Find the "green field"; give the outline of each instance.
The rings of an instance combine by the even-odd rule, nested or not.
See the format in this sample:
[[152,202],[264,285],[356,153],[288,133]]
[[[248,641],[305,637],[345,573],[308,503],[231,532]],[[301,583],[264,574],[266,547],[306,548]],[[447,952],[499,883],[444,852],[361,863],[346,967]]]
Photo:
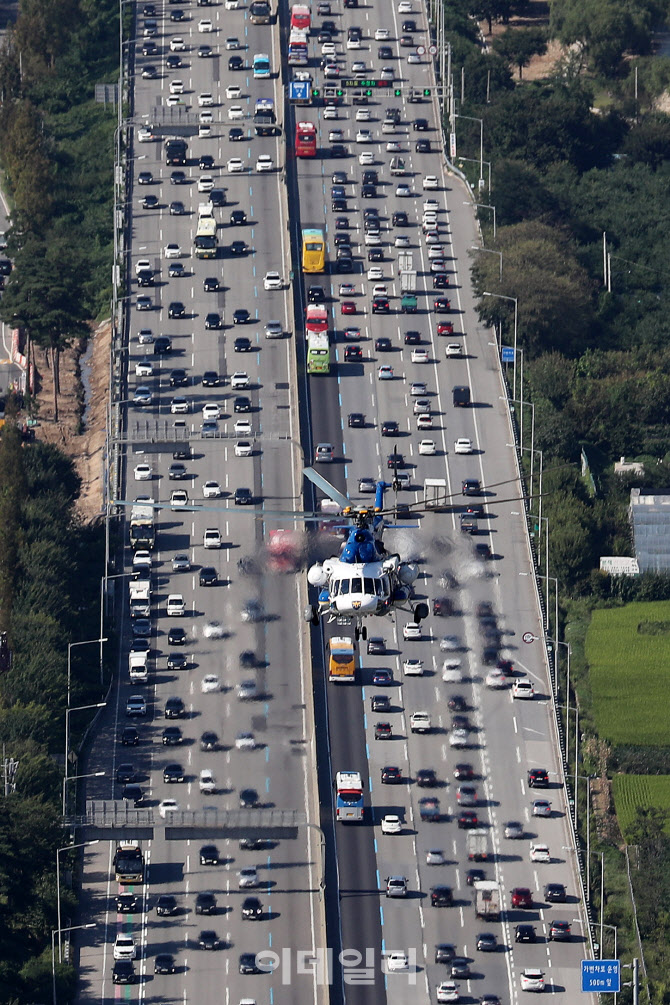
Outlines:
[[[648,603],[631,603],[622,608],[595,610],[587,633],[585,652],[589,667],[594,712],[599,735],[614,744],[670,747],[670,602]],[[657,626],[658,634],[644,632],[645,627]]]
[[[628,840],[627,830],[635,819],[637,807],[656,807],[670,812],[670,775],[615,775],[612,781],[616,815],[623,835]],[[670,834],[670,816],[665,830]]]

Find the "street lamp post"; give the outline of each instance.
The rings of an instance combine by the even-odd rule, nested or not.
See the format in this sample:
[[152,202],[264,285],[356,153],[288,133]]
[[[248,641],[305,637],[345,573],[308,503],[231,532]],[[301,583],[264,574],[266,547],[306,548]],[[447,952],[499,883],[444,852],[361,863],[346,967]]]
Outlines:
[[510,301],[514,302],[514,354],[513,377],[513,398],[516,399],[516,383],[517,361],[518,316],[518,298],[489,292],[483,290],[483,295]]
[[499,280],[502,284],[503,256],[503,252],[492,249],[483,248],[483,247],[472,246],[469,250],[472,251],[482,252],[495,254],[499,256],[500,261],[499,268]]
[[565,763],[567,768],[568,762],[569,718],[569,711],[575,711],[575,747],[574,786],[574,822],[575,832],[577,832],[578,822],[577,788],[578,770],[578,746],[579,734],[578,730],[579,718],[579,708],[576,706],[571,706],[566,702],[565,708],[566,712],[565,743]]
[[63,777],[63,816],[65,816],[66,808],[66,783],[69,781],[75,781],[86,778],[95,777],[103,777],[107,773],[104,771],[98,771],[79,775],[71,776],[67,778]]
[[591,781],[594,776],[585,776],[577,775],[578,779],[587,781],[587,812],[586,835],[586,868],[587,876],[586,880],[588,901],[590,906],[591,899],[590,886],[590,818],[591,814],[590,803],[590,795]]
[[51,935],[52,957],[52,989],[53,1005],[57,1005],[56,984],[55,955],[55,936],[58,935],[60,940],[60,933],[66,931],[72,931],[84,929],[88,929],[96,927],[96,923],[89,923],[75,926],[69,926],[53,930]]
[[[66,708],[66,767],[63,782],[63,792],[65,793],[65,784],[69,779],[67,768],[69,753],[69,717],[71,713],[83,710],[95,709],[105,707],[106,701],[92,704],[70,708]],[[65,795],[63,797],[63,817],[65,814]]]
[[[58,931],[61,932],[61,905],[60,882],[60,867],[59,856],[61,852],[77,848],[90,846],[99,843],[99,838],[94,840],[67,845],[56,849],[57,885],[57,911]],[[61,941],[59,937],[58,951],[59,959],[59,963],[62,962],[61,947]]]
[[496,210],[495,206],[484,204],[478,203],[474,204],[475,209],[485,208],[492,211],[493,217],[493,238],[495,242],[496,236]]
[[570,644],[554,638],[547,638],[547,640],[553,644],[566,647],[567,653],[567,661],[566,680],[567,684],[566,691],[566,705],[569,701],[570,668],[571,650]]
[[109,640],[102,637],[90,640],[85,640],[68,644],[67,665],[67,684],[66,707],[65,751],[64,775],[67,780],[68,774],[69,740],[69,722],[68,711],[70,711],[71,687],[71,650],[78,646],[96,644],[101,644]]
[[479,187],[482,188],[484,184],[483,173],[483,119],[454,113],[454,118],[461,118],[480,123],[480,168]]
[[[488,167],[488,189],[489,195],[491,192],[492,185],[491,178],[491,162],[484,159],[482,163]],[[458,154],[456,158],[457,161],[462,161],[471,162],[477,164],[481,162],[478,159],[474,158],[465,157],[459,154]]]

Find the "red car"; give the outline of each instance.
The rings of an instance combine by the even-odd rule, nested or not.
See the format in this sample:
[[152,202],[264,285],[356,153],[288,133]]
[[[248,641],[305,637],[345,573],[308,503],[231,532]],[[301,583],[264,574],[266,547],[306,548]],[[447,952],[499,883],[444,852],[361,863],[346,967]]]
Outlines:
[[454,331],[454,327],[452,322],[448,321],[442,321],[437,323],[437,335],[452,335]]
[[352,301],[345,301],[347,300],[341,302],[341,314],[345,315],[356,314],[356,304]]
[[511,905],[515,908],[532,908],[533,904],[531,891],[527,888],[515,888],[512,890]]
[[433,304],[434,310],[438,313],[443,313],[451,311],[450,302],[446,297],[436,297]]
[[458,827],[461,829],[466,829],[480,826],[477,814],[473,811],[462,811],[458,816]]

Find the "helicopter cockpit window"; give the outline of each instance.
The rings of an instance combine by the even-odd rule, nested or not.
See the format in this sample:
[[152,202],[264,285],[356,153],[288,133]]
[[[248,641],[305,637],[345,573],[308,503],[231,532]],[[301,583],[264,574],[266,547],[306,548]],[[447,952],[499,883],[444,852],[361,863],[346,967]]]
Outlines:
[[339,595],[344,595],[349,594],[350,586],[350,582],[351,581],[347,580],[340,581],[340,586]]
[[383,588],[383,597],[390,597],[390,586],[388,576],[384,575],[382,578]]
[[374,580],[375,588],[375,594],[379,597],[384,597],[384,586],[382,578],[377,578]]
[[365,589],[365,594],[375,594],[375,580],[371,577],[365,577],[364,581]]
[[334,597],[338,595],[340,591],[340,581],[336,580],[333,580],[330,592],[331,597]]
[[362,579],[359,577],[354,577],[351,582],[351,592],[359,594],[363,592],[362,589]]

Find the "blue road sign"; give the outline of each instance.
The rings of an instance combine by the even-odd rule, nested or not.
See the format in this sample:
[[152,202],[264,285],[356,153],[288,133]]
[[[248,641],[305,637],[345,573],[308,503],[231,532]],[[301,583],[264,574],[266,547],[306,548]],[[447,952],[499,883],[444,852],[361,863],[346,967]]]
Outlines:
[[502,362],[514,362],[514,348],[509,346],[501,346]]
[[581,960],[581,988],[582,992],[616,993],[620,991],[620,960]]
[[311,90],[311,81],[291,81],[289,85],[289,100],[294,101],[303,101],[309,99]]

